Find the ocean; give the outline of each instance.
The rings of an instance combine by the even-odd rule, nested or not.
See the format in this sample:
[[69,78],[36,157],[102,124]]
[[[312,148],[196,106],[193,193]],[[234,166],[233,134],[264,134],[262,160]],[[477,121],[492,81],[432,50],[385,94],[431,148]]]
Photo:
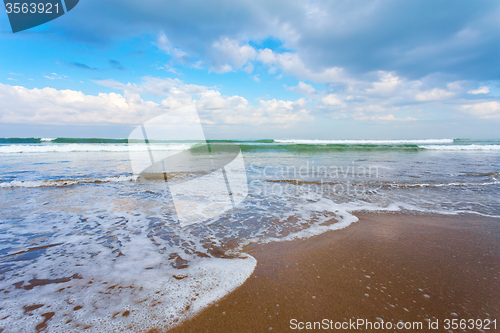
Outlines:
[[[0,299],[0,328],[5,332],[30,332],[46,328],[52,332],[99,332],[117,330],[141,331],[156,327],[169,327],[196,313],[241,285],[253,272],[257,261],[243,251],[248,244],[274,242],[310,237],[331,230],[344,228],[357,221],[356,213],[364,211],[385,211],[409,214],[437,214],[500,217],[500,140],[439,139],[433,140],[300,140],[209,141],[209,145],[234,144],[239,146],[244,160],[248,189],[247,197],[233,208],[202,222],[186,225],[179,222],[164,180],[146,181],[133,174],[129,153],[141,145],[124,139],[0,138]],[[193,141],[151,142],[150,149],[175,154],[200,144]]]

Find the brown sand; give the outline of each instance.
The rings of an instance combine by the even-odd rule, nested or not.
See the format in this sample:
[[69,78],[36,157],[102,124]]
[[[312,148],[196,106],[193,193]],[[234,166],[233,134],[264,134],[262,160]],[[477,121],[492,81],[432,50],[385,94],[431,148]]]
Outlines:
[[305,322],[331,320],[335,323],[360,318],[377,323],[377,317],[396,324],[399,320],[424,323],[421,332],[429,332],[426,319],[439,320],[440,331],[444,331],[444,319],[497,319],[497,329],[491,329],[486,332],[500,331],[500,220],[473,216],[440,216],[366,213],[359,215],[360,221],[342,230],[329,232],[310,239],[250,246],[245,250],[257,259],[258,263],[253,275],[239,288],[218,302],[169,332],[290,332],[290,319]]

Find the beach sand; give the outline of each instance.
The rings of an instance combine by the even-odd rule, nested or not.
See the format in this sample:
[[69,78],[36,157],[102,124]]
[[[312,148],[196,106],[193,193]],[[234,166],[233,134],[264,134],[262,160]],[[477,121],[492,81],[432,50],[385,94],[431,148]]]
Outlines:
[[497,319],[496,330],[490,324],[490,332],[500,331],[500,220],[472,215],[454,216],[409,215],[397,213],[358,213],[359,221],[344,229],[325,233],[308,239],[248,246],[245,251],[256,258],[258,263],[253,275],[239,288],[194,317],[168,332],[292,332],[290,321],[309,322],[327,320],[329,324],[359,319],[376,323],[381,319],[385,322],[422,322],[422,332],[429,331],[427,319],[434,323],[438,318],[439,331],[445,331],[445,319]]

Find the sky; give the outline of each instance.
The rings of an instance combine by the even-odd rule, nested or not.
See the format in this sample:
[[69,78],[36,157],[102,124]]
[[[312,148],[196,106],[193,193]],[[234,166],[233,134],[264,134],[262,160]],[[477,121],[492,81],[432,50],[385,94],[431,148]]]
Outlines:
[[6,13],[0,13],[0,137],[85,137],[126,138],[132,129],[151,118],[180,107],[195,104],[208,139],[379,139],[500,138],[500,1],[336,1],[254,0],[248,1],[82,0],[72,11],[46,24],[13,34]]

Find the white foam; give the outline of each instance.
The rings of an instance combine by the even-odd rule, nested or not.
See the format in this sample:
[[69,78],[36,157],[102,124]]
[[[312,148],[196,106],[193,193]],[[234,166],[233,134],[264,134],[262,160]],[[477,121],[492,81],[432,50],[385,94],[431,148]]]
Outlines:
[[496,151],[500,150],[500,145],[478,145],[472,144],[470,145],[422,145],[418,147],[421,148],[429,150],[460,151]]
[[460,183],[461,182],[441,183],[435,183],[437,184],[429,183],[406,184],[405,183],[399,184],[392,184],[388,185],[391,187],[402,188],[408,188],[439,187],[469,187],[482,186],[495,185],[500,184],[500,181],[499,181],[493,177],[493,181],[480,183],[474,182],[475,183],[470,182],[464,183],[466,182]]
[[[260,202],[251,202],[244,215],[250,213],[263,218],[252,226],[252,216],[242,222],[239,216],[213,221],[213,229],[206,228],[201,224],[195,225],[192,230],[171,227],[160,230],[181,239],[178,243],[151,230],[154,224],[165,225],[172,222],[165,218],[164,197],[159,190],[154,193],[155,200],[149,201],[145,189],[138,186],[84,186],[64,191],[45,191],[47,195],[39,195],[42,191],[13,191],[11,202],[17,204],[14,195],[24,196],[22,205],[12,208],[8,201],[4,207],[20,217],[12,224],[4,223],[0,235],[5,245],[21,251],[32,246],[26,238],[26,229],[35,234],[51,234],[50,243],[64,243],[48,249],[45,256],[14,271],[17,276],[7,276],[0,284],[0,289],[9,290],[9,294],[0,294],[0,299],[4,305],[0,312],[0,318],[11,315],[2,322],[5,332],[30,331],[43,320],[41,314],[51,311],[57,313],[47,324],[47,332],[62,332],[143,331],[154,327],[167,328],[192,315],[241,285],[253,272],[257,261],[251,257],[240,259],[200,258],[193,255],[193,249],[206,252],[201,243],[208,238],[212,242],[223,242],[222,237],[233,237],[243,244],[252,241],[263,243],[306,238],[329,231],[347,227],[358,220],[354,213],[360,211],[394,211],[407,210],[456,215],[460,210],[432,210],[397,202],[368,203],[361,200],[341,204],[320,196],[283,198],[261,198]],[[135,176],[124,176],[93,179],[75,179],[51,181],[16,181],[0,183],[0,187],[25,187],[66,186],[81,183],[134,181]],[[33,279],[68,277],[76,273],[83,278],[67,282],[36,287],[31,290],[15,289],[12,283]],[[125,144],[49,144],[34,147],[92,146],[105,151],[128,151],[129,146]],[[189,267],[182,269],[171,268],[168,255],[179,252],[184,258],[190,260]],[[31,311],[34,316],[25,315],[22,305],[45,304],[42,308]],[[183,144],[151,145],[159,149],[185,150]],[[436,186],[465,186],[459,182]],[[112,246],[101,241],[108,234]],[[289,215],[281,207],[292,208]],[[112,187],[120,188],[119,193],[111,191]],[[23,192],[37,192],[31,197]],[[72,310],[76,306],[84,306],[77,311]],[[199,239],[196,232],[205,232]],[[128,222],[117,223],[121,217]],[[34,145],[9,145],[25,147]],[[117,256],[117,249],[124,255]],[[122,316],[129,309],[130,315]],[[190,192],[187,184],[184,192]],[[65,201],[73,195],[73,201]],[[281,221],[284,227],[279,231]],[[73,321],[65,324],[68,318]]]
[[123,182],[136,181],[139,176],[133,175],[125,176],[124,174],[119,176],[114,176],[99,178],[68,179],[52,180],[21,181],[15,180],[13,181],[0,183],[0,188],[27,188],[50,187],[59,187],[70,186],[79,184],[102,183],[119,182]]
[[[80,275],[82,279],[73,279],[69,282],[35,287],[31,290],[12,290],[8,299],[3,299],[2,317],[11,315],[2,321],[5,332],[29,332],[44,319],[40,315],[47,312],[55,312],[54,316],[47,324],[47,332],[103,332],[128,331],[135,332],[158,328],[162,330],[170,327],[192,316],[207,306],[223,297],[241,285],[252,273],[256,265],[256,260],[249,256],[244,259],[205,259],[181,271],[176,271],[172,268],[146,270],[129,260],[120,267],[88,267]],[[23,305],[44,304],[42,308],[32,311],[33,316],[27,316],[23,310]],[[50,265],[38,267],[37,277],[42,278],[49,273]],[[138,261],[148,265],[152,259],[142,257]],[[17,279],[27,278],[34,273],[27,273]],[[186,276],[179,280],[173,276]],[[82,306],[78,311],[73,310],[77,306]],[[124,316],[125,310],[130,313]]]
[[50,142],[56,139],[57,138],[41,138],[41,141],[44,142]]
[[312,225],[308,228],[291,234],[281,238],[272,237],[263,239],[258,243],[264,243],[286,241],[290,241],[298,239],[304,239],[308,238],[325,233],[327,231],[344,229],[353,223],[358,221],[357,217],[346,212],[345,211],[345,216],[338,222],[327,226],[316,224]]
[[442,144],[453,143],[453,139],[434,139],[412,140],[306,140],[291,139],[287,140],[273,140],[277,143],[296,144],[316,144],[320,145],[331,144],[359,145],[390,145],[413,144]]
[[[78,143],[74,144],[18,144],[0,145],[0,153],[6,154],[19,153],[48,153],[55,152],[59,153],[78,152],[127,152],[136,150],[140,151],[144,150],[145,145],[137,144],[85,144]],[[153,144],[149,145],[150,150],[167,151],[182,151],[190,148],[195,144],[187,143],[171,143],[169,144]]]
[[[46,332],[137,332],[157,328],[162,331],[195,314],[202,309],[223,297],[242,284],[254,271],[257,261],[251,256],[232,259],[212,258],[196,258],[170,246],[169,251],[181,253],[185,259],[190,260],[189,267],[182,269],[173,268],[167,259],[170,252],[164,253],[166,241],[159,246],[151,241],[147,232],[149,220],[122,212],[118,216],[112,215],[105,219],[96,216],[83,223],[76,215],[68,215],[57,221],[51,221],[49,229],[56,228],[51,240],[56,246],[47,248],[44,256],[29,264],[4,273],[5,278],[0,283],[0,289],[9,291],[0,293],[2,326],[5,332],[33,332],[36,325],[43,321],[42,313],[54,312],[54,316],[48,321]],[[29,285],[32,279],[54,279],[72,277],[69,281],[36,286],[31,289],[16,288],[13,283],[23,282],[23,286]],[[116,247],[100,240],[105,233],[113,234],[109,241],[115,242]],[[44,224],[32,223],[32,233],[45,230]],[[26,313],[23,306],[42,304],[40,308]],[[115,218],[122,215],[129,221],[125,224],[116,224]],[[89,226],[96,228],[95,233],[87,231]],[[109,214],[116,210],[107,208]],[[119,256],[114,249],[119,249]]]
[[[314,213],[321,213],[316,217],[316,221],[310,224],[304,229],[291,233],[283,237],[261,236],[252,238],[241,244],[240,250],[247,244],[254,243],[263,243],[289,241],[300,239],[304,239],[319,235],[328,231],[343,229],[360,220],[352,213],[363,211],[373,211],[396,212],[410,207],[401,203],[392,203],[386,206],[372,204],[362,201],[355,201],[339,204],[334,202],[329,199],[323,198],[316,196],[316,202],[308,202],[301,204],[294,204],[296,216],[303,220],[310,222]],[[337,222],[332,223],[332,220],[337,220]],[[327,212],[334,214],[323,214]]]

